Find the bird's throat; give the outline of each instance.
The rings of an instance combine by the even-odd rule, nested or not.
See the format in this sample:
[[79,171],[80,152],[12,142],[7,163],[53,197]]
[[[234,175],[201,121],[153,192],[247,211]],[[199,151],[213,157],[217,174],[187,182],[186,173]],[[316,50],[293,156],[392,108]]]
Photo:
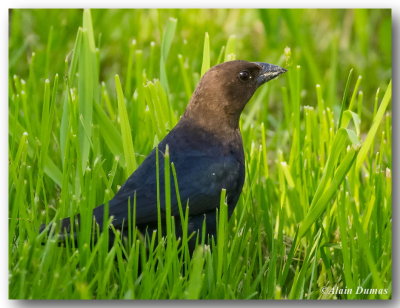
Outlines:
[[188,106],[183,117],[188,121],[205,130],[213,132],[220,133],[238,130],[239,124],[240,112],[233,112],[228,110],[221,104],[200,104],[192,103],[188,105]]

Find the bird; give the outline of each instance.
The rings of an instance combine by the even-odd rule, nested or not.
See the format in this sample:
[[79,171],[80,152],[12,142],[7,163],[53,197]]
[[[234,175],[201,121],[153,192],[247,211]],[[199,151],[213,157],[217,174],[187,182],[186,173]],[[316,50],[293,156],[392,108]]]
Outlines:
[[[188,205],[188,215],[187,234],[201,233],[204,225],[206,234],[215,238],[217,231],[217,212],[220,205],[221,190],[225,189],[229,217],[231,216],[241,194],[245,179],[245,159],[242,139],[239,127],[239,118],[245,106],[259,87],[287,71],[279,66],[261,62],[250,62],[242,60],[235,60],[222,63],[212,67],[202,76],[191,98],[183,115],[178,122],[144,160],[140,166],[133,172],[110,201],[94,208],[92,214],[101,231],[105,215],[109,215],[113,227],[126,236],[129,222],[128,213],[135,211],[135,224],[141,233],[157,231],[158,223],[157,196],[159,196],[160,213],[165,224],[166,207],[164,185],[164,157],[168,152],[170,162],[174,164],[180,200],[183,206]],[[171,174],[170,213],[176,221],[176,236],[182,236],[178,199],[175,193],[175,183]],[[71,226],[71,222],[78,225],[82,223],[79,214],[62,219],[60,236],[70,235],[77,236],[76,229]],[[159,166],[158,175],[159,190],[157,194],[157,165]],[[40,231],[46,230],[46,225],[42,225]],[[193,249],[194,241],[189,244]]]

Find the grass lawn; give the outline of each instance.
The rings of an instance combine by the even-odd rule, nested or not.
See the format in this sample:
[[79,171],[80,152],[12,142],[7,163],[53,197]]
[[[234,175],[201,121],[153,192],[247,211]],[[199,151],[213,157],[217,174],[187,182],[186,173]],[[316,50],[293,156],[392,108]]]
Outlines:
[[[8,243],[9,298],[16,299],[390,299],[392,294],[392,213],[391,10],[171,10],[71,10],[18,9],[9,11],[9,239]],[[101,234],[95,244],[90,241],[91,223],[84,224],[77,243],[68,240],[65,247],[60,247],[54,235],[38,234],[39,226],[79,212],[90,221],[90,210],[110,199],[151,150],[179,120],[202,74],[211,66],[232,59],[266,62],[287,68],[289,72],[259,89],[247,106],[240,122],[246,161],[246,178],[242,194],[232,217],[227,220],[224,192],[221,197],[217,244],[199,245],[192,256],[188,252],[186,234],[179,240],[173,235],[174,219],[167,216],[169,232],[164,238],[156,232],[145,238],[133,227],[125,244],[118,240],[108,248],[108,233]]]

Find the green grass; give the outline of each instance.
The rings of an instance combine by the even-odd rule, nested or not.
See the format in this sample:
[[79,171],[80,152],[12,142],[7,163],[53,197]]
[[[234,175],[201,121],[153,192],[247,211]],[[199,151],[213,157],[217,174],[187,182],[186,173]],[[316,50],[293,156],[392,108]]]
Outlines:
[[[388,299],[392,293],[392,188],[391,37],[391,10],[13,10],[10,15],[9,70],[9,297],[15,299]],[[227,222],[227,209],[223,190],[218,221],[218,244],[200,245],[190,257],[187,240],[191,235],[184,232],[182,239],[176,239],[174,219],[166,217],[166,237],[156,232],[145,238],[133,227],[125,244],[118,240],[108,248],[108,232],[99,236],[95,245],[91,240],[91,208],[110,200],[129,175],[178,121],[200,77],[210,66],[234,58],[273,63],[288,68],[286,74],[262,87],[248,104],[240,122],[246,158],[246,180],[241,197],[231,219]],[[85,222],[77,244],[68,239],[65,247],[58,246],[55,235],[38,234],[39,226],[79,212]],[[179,186],[174,167],[165,155],[166,197],[179,192],[170,190],[169,173]],[[354,289],[352,294],[322,294],[324,288]],[[355,294],[358,287],[366,289],[387,289],[387,294]],[[188,212],[185,204],[180,204],[180,217],[186,226]],[[136,218],[134,211],[128,215],[133,226]],[[204,235],[199,235],[198,243],[205,243]]]

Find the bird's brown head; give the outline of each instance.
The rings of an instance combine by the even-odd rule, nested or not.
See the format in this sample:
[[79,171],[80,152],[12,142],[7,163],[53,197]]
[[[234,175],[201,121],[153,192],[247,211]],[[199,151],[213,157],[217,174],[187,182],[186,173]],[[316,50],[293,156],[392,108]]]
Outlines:
[[256,62],[250,62],[239,60],[222,63],[213,67],[205,73],[198,85],[186,110],[184,117],[196,122],[203,127],[225,126],[236,129],[238,125],[240,115],[245,106],[257,89],[263,84],[285,72],[286,69],[266,63]]

